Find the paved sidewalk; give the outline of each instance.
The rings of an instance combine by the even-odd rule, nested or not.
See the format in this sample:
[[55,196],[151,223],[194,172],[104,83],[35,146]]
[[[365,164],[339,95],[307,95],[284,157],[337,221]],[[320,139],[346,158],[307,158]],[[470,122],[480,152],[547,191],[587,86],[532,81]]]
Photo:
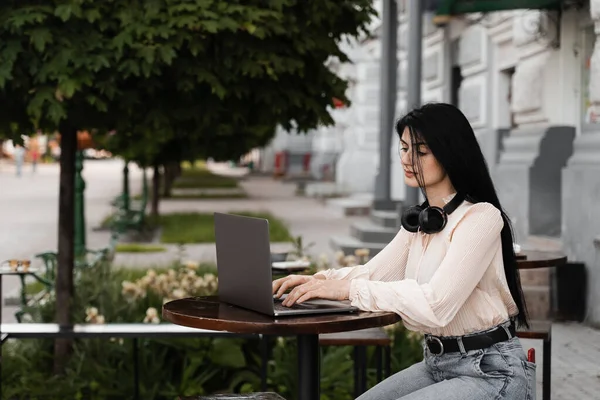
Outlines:
[[[12,258],[31,258],[34,266],[41,265],[40,261],[33,258],[36,253],[55,250],[57,246],[58,220],[59,164],[39,164],[35,175],[31,169],[31,165],[25,164],[22,177],[15,177],[14,164],[3,161],[0,165],[0,213],[0,260]],[[97,232],[93,230],[111,211],[110,201],[122,191],[122,174],[123,162],[119,160],[86,160],[84,164],[83,175],[86,182],[85,199],[87,246],[92,249],[106,247],[110,234],[106,232]],[[20,286],[16,277],[4,277],[2,285],[3,298],[15,296]],[[130,186],[133,190],[141,190],[141,171],[131,165],[130,170]],[[16,308],[3,306],[2,322],[14,322],[13,314]]]

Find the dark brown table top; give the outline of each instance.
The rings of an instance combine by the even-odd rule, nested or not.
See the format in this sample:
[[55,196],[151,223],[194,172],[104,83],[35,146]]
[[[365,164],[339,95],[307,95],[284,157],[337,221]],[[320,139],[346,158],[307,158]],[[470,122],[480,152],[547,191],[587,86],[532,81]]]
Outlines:
[[194,328],[229,331],[239,333],[254,333],[288,335],[329,333],[356,330],[388,325],[399,321],[400,317],[394,313],[383,312],[379,313],[363,312],[359,311],[351,313],[335,313],[299,316],[279,317],[273,317],[230,305],[226,303],[219,301],[218,296],[207,296],[182,299],[169,302],[164,305],[162,313],[164,319],[175,324]]
[[532,251],[522,251],[519,255],[524,255],[526,259],[517,259],[517,264],[519,269],[529,269],[544,268],[564,266],[567,262],[567,258],[565,254],[558,252]]

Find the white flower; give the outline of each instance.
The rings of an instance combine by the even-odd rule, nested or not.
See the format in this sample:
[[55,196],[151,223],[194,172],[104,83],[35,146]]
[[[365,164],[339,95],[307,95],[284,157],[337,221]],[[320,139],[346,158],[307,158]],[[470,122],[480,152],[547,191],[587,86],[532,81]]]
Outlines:
[[160,319],[158,317],[158,313],[155,307],[149,307],[146,312],[146,315],[143,321],[143,323],[152,323],[156,324],[160,323]]
[[195,278],[196,276],[196,271],[194,270],[188,270],[186,275],[188,276],[186,277]]
[[89,318],[93,318],[97,316],[98,316],[98,309],[95,307],[89,307],[87,308],[86,309],[86,316]]
[[140,287],[143,288],[147,288],[152,282],[153,280],[154,279],[148,276],[144,276],[137,282]]
[[33,322],[33,318],[30,313],[26,313],[24,314],[23,314],[21,318],[22,318],[22,321],[26,321]]
[[100,324],[104,324],[105,322],[105,317],[102,315],[98,315],[93,322],[93,323]]
[[175,289],[172,293],[172,297],[175,299],[181,299],[186,297],[187,295],[187,293],[182,289]]
[[193,285],[196,290],[198,290],[205,289],[207,286],[206,280],[202,277],[198,277],[195,281]]
[[342,251],[338,251],[335,253],[335,257],[336,261],[339,265],[343,265],[345,256],[345,253]]
[[186,268],[191,270],[195,270],[199,267],[199,263],[195,261],[189,260],[187,262],[186,260],[183,264]]
[[187,279],[182,280],[181,284],[181,288],[186,291],[189,291],[193,286],[193,282],[189,279],[185,278]]
[[368,257],[370,253],[370,250],[366,248],[355,249],[355,256],[358,257]]
[[346,266],[353,266],[357,265],[357,261],[355,256],[351,255],[347,255],[349,256],[344,257],[343,261],[343,265]]
[[146,311],[146,316],[152,318],[157,316],[158,314],[157,309],[153,307],[149,307]]

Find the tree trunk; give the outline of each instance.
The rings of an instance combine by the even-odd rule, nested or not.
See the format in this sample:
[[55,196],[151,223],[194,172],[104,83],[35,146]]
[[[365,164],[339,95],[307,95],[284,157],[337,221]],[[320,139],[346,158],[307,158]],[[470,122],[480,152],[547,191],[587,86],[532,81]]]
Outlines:
[[171,192],[173,184],[177,176],[177,163],[166,163],[164,166],[164,174],[163,197],[167,198],[171,196]]
[[158,165],[154,165],[153,170],[152,186],[151,209],[151,214],[152,218],[156,220],[158,218],[159,214],[160,189],[160,180],[161,176],[160,172],[160,168]]
[[162,185],[163,193],[163,197],[166,197],[165,198],[170,196],[170,185],[169,181],[170,171],[168,163],[167,163],[163,165],[163,187]]
[[[55,287],[56,297],[56,322],[61,326],[71,326],[71,305],[74,290],[73,286],[75,215],[74,205],[75,201],[75,159],[77,147],[77,131],[66,123],[60,127],[61,137],[59,208],[58,225],[58,258]],[[54,350],[54,374],[63,374],[72,345],[72,341],[65,339],[56,339]]]

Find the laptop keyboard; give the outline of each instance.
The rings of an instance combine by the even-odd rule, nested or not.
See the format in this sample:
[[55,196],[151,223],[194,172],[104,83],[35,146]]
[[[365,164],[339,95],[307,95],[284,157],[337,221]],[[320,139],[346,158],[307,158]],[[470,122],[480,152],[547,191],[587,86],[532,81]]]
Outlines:
[[277,311],[298,310],[316,309],[320,307],[317,305],[304,303],[300,304],[295,303],[290,307],[283,306],[280,301],[275,301],[274,304],[274,310]]

